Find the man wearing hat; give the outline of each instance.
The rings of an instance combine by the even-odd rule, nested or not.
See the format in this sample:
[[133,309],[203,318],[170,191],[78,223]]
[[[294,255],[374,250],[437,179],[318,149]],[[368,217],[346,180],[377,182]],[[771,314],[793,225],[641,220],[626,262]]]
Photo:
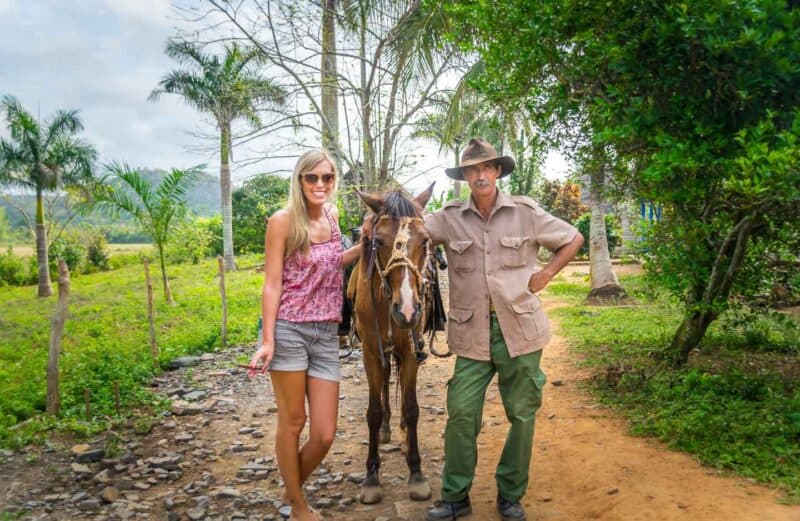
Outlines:
[[[425,216],[425,225],[433,244],[444,243],[447,252],[450,302],[447,339],[450,350],[457,355],[453,376],[448,383],[447,404],[449,416],[445,433],[445,465],[442,477],[441,500],[428,510],[427,520],[454,519],[471,513],[469,498],[477,457],[477,437],[480,432],[485,391],[495,373],[506,415],[511,425],[495,475],[498,490],[497,507],[503,520],[526,520],[520,500],[526,492],[531,457],[535,415],[540,405],[545,376],[540,368],[541,351],[550,338],[549,324],[537,295],[576,254],[583,242],[583,237],[573,226],[547,213],[528,197],[506,195],[497,189],[497,180],[511,173],[515,167],[514,159],[499,155],[485,139],[475,138],[464,149],[459,167],[445,169],[450,178],[466,181],[472,192],[468,201],[451,200],[441,209]],[[537,269],[537,257],[540,245],[554,252],[552,260],[541,269]]]

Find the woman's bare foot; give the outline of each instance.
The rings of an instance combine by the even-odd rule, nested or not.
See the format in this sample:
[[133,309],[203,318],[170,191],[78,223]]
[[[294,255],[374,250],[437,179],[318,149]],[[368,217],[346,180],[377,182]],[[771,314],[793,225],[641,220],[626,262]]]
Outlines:
[[286,487],[282,487],[281,490],[280,500],[283,505],[290,505],[291,503],[289,496],[288,498],[288,493]]

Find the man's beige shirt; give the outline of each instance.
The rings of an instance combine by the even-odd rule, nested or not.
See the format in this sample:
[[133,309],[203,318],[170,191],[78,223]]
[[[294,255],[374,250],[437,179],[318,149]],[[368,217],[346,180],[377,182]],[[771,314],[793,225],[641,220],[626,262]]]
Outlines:
[[549,214],[528,197],[507,195],[498,190],[497,199],[488,219],[484,221],[471,198],[467,201],[450,201],[441,209],[425,216],[425,226],[434,244],[445,244],[447,252],[449,284],[449,305],[447,339],[451,351],[460,356],[477,360],[490,360],[489,338],[490,332],[490,300],[493,306],[511,358],[542,349],[551,338],[548,320],[543,311],[540,298],[529,291],[528,284],[531,275],[537,268],[537,257],[540,245],[554,251],[571,242],[578,232],[573,226]]

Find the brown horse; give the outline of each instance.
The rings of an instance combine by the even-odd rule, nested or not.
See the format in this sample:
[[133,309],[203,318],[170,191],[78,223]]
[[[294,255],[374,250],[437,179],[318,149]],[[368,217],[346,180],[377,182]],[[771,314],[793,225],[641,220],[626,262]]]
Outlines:
[[348,285],[348,295],[355,301],[355,325],[363,346],[363,360],[369,387],[367,418],[369,431],[369,446],[366,477],[361,486],[360,501],[367,504],[381,501],[382,493],[379,477],[380,459],[377,444],[388,442],[391,436],[390,428],[389,383],[392,359],[397,366],[400,384],[402,413],[401,426],[406,428],[406,459],[410,474],[408,482],[410,499],[425,500],[430,497],[430,487],[421,469],[417,435],[419,411],[416,394],[416,383],[418,363],[415,345],[425,320],[425,298],[430,252],[429,239],[420,213],[432,194],[432,186],[414,199],[410,199],[397,190],[381,195],[358,194],[374,215],[368,217],[371,228],[371,239],[364,244],[364,251]]

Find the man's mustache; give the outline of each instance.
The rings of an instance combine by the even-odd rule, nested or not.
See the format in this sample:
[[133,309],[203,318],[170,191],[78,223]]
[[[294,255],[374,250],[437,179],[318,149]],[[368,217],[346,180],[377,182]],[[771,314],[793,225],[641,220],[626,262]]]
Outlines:
[[484,179],[480,179],[475,182],[475,185],[478,187],[482,187],[487,186],[490,184],[488,180]]

